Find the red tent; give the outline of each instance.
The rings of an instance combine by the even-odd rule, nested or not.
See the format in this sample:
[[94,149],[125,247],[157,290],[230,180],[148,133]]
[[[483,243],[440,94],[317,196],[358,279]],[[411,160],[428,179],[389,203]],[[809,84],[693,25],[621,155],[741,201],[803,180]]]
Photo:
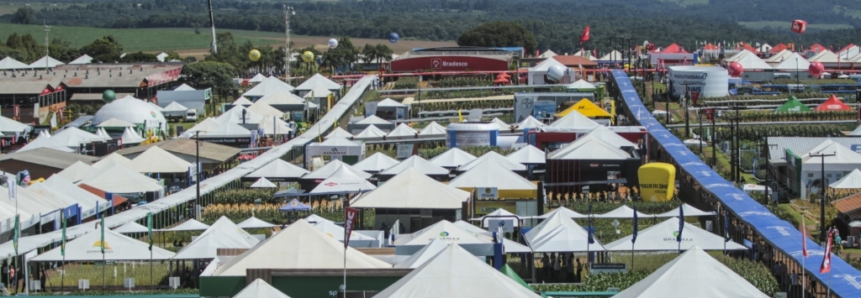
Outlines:
[[815,108],[816,111],[824,111],[853,110],[853,108],[849,106],[844,103],[834,95],[832,94],[829,99],[824,102]]
[[817,43],[812,45],[811,45],[809,49],[810,51],[818,53],[826,50],[827,49],[823,46]]
[[715,51],[719,50],[719,47],[714,45],[715,44],[707,43],[703,48],[704,50],[709,51]]
[[508,79],[502,78],[497,78],[493,83],[498,85],[499,84],[510,84],[510,81]]
[[661,52],[664,53],[687,53],[687,51],[682,50],[680,46],[675,43],[672,44],[664,48]]
[[742,49],[747,50],[756,54],[760,54],[759,53],[758,49],[755,48],[750,45],[743,42],[739,42],[740,47],[737,47],[737,50],[741,50]]
[[787,45],[782,43],[779,44],[773,47],[772,48],[770,51],[772,53],[778,53],[784,50],[788,49]]

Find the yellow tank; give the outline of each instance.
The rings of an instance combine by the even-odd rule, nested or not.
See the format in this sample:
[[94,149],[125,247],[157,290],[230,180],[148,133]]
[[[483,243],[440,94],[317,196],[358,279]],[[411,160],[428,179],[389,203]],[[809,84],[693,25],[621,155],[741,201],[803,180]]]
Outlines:
[[675,189],[675,168],[672,164],[654,162],[644,165],[638,169],[639,184],[639,190],[642,200],[655,202],[668,201],[672,199]]

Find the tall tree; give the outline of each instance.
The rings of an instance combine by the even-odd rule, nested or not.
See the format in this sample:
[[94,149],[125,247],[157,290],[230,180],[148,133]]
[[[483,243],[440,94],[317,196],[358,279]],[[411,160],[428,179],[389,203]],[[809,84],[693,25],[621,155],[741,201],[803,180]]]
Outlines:
[[30,24],[34,22],[35,18],[35,14],[34,10],[30,7],[20,7],[12,16],[12,23],[21,24]]
[[118,61],[123,51],[123,46],[111,35],[96,40],[89,44],[84,46],[79,51],[92,57],[93,57],[94,62],[112,63]]
[[238,95],[238,91],[232,79],[237,71],[231,64],[215,61],[202,61],[185,65],[182,70],[183,81],[197,88],[212,88],[214,93],[222,97],[230,97]]
[[473,29],[464,32],[457,40],[458,45],[463,46],[502,47],[523,47],[527,53],[533,53],[537,49],[538,45],[534,34],[521,25],[515,22],[493,21],[495,22],[485,23]]

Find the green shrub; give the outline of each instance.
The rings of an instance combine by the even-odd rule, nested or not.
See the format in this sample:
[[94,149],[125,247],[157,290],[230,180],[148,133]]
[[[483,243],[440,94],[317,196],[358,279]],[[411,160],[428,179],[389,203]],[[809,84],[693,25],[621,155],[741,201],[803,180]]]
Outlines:
[[218,192],[215,195],[214,204],[239,204],[254,203],[255,200],[260,199],[262,203],[266,204],[267,203],[271,204],[280,202],[282,200],[273,198],[275,191],[274,189],[234,189]]

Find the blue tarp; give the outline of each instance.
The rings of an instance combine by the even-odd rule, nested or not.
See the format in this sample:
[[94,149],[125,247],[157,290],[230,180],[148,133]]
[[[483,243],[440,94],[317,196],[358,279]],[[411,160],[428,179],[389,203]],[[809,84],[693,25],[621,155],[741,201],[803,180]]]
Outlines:
[[[621,70],[611,71],[626,104],[633,115],[649,132],[671,158],[677,162],[683,171],[690,174],[708,191],[714,194],[735,215],[750,226],[777,249],[796,260],[800,265],[803,261],[808,274],[825,283],[828,281],[828,274],[820,274],[818,269],[823,259],[824,249],[812,240],[806,238],[809,257],[805,259],[801,254],[801,245],[803,237],[796,227],[772,214],[769,210],[724,179],[706,165],[677,138],[658,123],[641,101],[627,75]],[[838,257],[832,255],[831,290],[837,295],[844,298],[861,297],[861,272]]]
[[310,211],[311,207],[300,202],[296,199],[294,199],[289,202],[283,206],[279,208],[279,210],[284,211]]

